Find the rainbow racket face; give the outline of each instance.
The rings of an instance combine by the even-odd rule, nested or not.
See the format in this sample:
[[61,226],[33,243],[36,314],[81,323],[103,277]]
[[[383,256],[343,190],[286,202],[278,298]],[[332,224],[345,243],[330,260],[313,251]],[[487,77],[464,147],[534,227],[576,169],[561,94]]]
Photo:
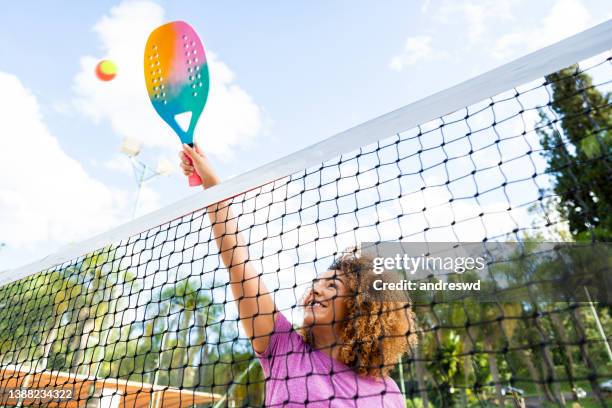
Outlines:
[[193,145],[193,137],[196,125],[206,103],[209,89],[209,76],[207,62],[203,45],[193,28],[188,23],[177,21],[160,26],[151,33],[147,41],[144,58],[144,68],[145,78],[148,94],[153,106],[162,119],[173,129],[180,138],[182,143]]

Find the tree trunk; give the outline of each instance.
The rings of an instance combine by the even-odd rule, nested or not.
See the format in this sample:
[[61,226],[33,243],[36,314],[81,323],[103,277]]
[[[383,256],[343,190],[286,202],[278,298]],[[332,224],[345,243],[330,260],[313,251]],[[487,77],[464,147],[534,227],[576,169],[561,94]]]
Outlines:
[[63,314],[58,314],[56,318],[49,334],[45,340],[42,359],[41,358],[40,365],[43,370],[48,369],[47,364],[48,366],[49,355],[51,352],[52,346],[56,339],[61,325],[61,321]]
[[81,367],[79,371],[82,374],[88,375],[92,375],[91,371],[93,359],[93,348],[89,351],[89,345],[92,338],[92,334],[96,332],[96,319],[89,319],[84,323],[83,333],[81,337],[81,341],[79,347],[79,351],[82,356],[82,360]]
[[568,343],[562,321],[561,320],[556,312],[551,312],[549,315],[552,325],[559,339],[563,345],[564,355],[565,353],[564,366],[565,370],[569,380],[572,392],[573,400],[574,401],[578,402],[579,399],[576,393],[576,386],[574,378],[574,363],[571,349]]
[[[593,392],[603,407],[606,406],[606,402],[596,378],[599,378],[596,367],[589,355],[585,340],[584,342],[580,342],[580,349],[584,362],[591,371],[593,375],[589,376],[589,381]],[[579,337],[586,340],[586,333],[582,321],[583,319],[578,308],[572,309],[572,315],[575,325],[576,331]]]
[[70,371],[78,375],[78,373],[84,349],[81,348],[82,344],[87,342],[88,336],[85,332],[87,323],[89,319],[89,307],[82,307],[77,314],[76,329],[71,344],[70,350],[74,350],[70,364]]
[[[109,302],[109,310],[101,317],[99,337],[99,340],[94,351],[98,351],[93,354],[92,375],[97,376],[101,376],[105,375],[101,371],[106,355],[106,348],[109,343],[109,341],[116,317],[116,311],[118,303],[116,299],[113,299],[112,292],[111,293],[111,299]],[[113,319],[107,319],[111,315]]]
[[[474,372],[479,369],[478,365],[475,371],[473,363],[473,355],[471,354],[476,347],[476,342],[472,336],[469,327],[466,330],[466,337],[467,341],[464,347],[464,374],[465,388],[464,392],[465,398],[465,404],[467,405],[468,400],[467,395],[467,387],[469,383],[469,375],[472,373],[477,374]],[[481,390],[478,390],[478,398],[480,401],[480,396]]]
[[423,407],[428,408],[429,406],[426,379],[425,381],[426,372],[423,361],[422,356],[422,339],[420,339],[419,344],[414,348],[415,358],[415,366],[417,377],[417,381],[421,398],[423,405]]
[[191,390],[194,390],[197,385],[196,376],[196,371],[192,366],[195,360],[194,355],[197,355],[198,348],[192,338],[193,327],[192,326],[192,319],[195,319],[195,314],[193,310],[186,310],[185,315],[186,327],[183,328],[185,336],[183,352],[184,352],[182,364],[182,386]]
[[207,343],[206,320],[203,321],[201,310],[200,313],[196,313],[196,318],[198,329],[198,347],[193,349],[198,353],[191,357],[195,360],[197,357],[199,361],[197,372],[196,371],[197,379],[197,387],[200,388],[204,387],[206,383],[206,371],[208,360],[208,347]]
[[503,408],[502,393],[502,389],[501,380],[496,357],[494,353],[492,341],[490,336],[484,333],[483,340],[485,346],[485,350],[488,359],[490,371],[495,385],[496,391],[497,405]]
[[176,386],[180,388],[185,387],[185,377],[188,342],[188,332],[191,316],[191,312],[183,308],[179,312],[177,319],[178,319],[177,326],[177,345],[176,349],[172,351],[172,354],[176,353],[177,355],[176,361],[178,366],[176,381]]
[[[556,380],[555,369],[551,351],[550,350],[549,345],[551,342],[546,330],[542,327],[538,318],[534,316],[531,320],[539,335],[541,344],[540,350],[542,358],[542,371],[546,377],[543,383],[547,390],[552,382],[552,393],[548,392],[546,397],[551,396],[555,402],[560,406],[565,406],[565,400],[563,395],[560,391],[559,384]],[[532,302],[533,310],[537,310],[536,302]]]
[[563,407],[565,406],[565,399],[563,394],[560,389],[559,383],[556,379],[555,367],[552,354],[547,344],[542,347],[542,353],[544,357],[543,361],[544,370],[548,375],[547,383],[552,383],[552,389],[553,397],[556,403]]
[[205,342],[200,348],[199,353],[199,361],[200,361],[198,369],[198,387],[202,388],[207,386],[207,381],[208,377],[207,377],[209,353],[208,352],[208,346]]
[[528,350],[524,350],[520,352],[520,355],[531,376],[534,381],[535,386],[541,401],[546,398],[549,401],[553,401],[552,396],[548,395],[549,391],[545,385],[543,386],[542,380],[540,374],[538,370],[535,366],[533,362],[533,357],[532,353]]

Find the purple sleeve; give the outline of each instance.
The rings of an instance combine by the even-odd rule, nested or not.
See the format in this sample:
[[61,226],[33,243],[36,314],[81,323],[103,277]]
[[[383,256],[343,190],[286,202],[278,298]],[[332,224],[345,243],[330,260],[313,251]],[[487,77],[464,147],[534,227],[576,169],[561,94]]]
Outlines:
[[299,336],[293,328],[291,324],[281,312],[276,312],[274,327],[273,332],[270,336],[268,345],[267,346],[263,353],[254,352],[259,359],[266,376],[270,376],[270,368],[274,357],[288,354],[288,349],[291,342],[291,337],[295,335]]

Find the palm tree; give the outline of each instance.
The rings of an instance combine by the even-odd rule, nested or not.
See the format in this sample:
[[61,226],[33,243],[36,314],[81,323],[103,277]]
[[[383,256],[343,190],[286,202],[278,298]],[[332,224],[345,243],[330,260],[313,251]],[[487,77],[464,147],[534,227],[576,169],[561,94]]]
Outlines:
[[[491,274],[498,280],[506,282],[505,287],[514,289],[508,293],[514,293],[514,297],[520,299],[521,303],[503,303],[501,314],[511,318],[503,320],[506,324],[503,331],[508,333],[506,346],[512,346],[513,334],[520,320],[526,325],[525,329],[533,335],[531,342],[540,344],[537,350],[543,373],[547,380],[542,382],[547,400],[564,404],[564,398],[559,386],[556,376],[553,355],[550,345],[550,332],[542,319],[538,317],[540,313],[540,309],[550,303],[551,294],[542,288],[534,289],[532,283],[546,278],[541,275],[542,263],[546,264],[546,257],[531,255],[537,252],[544,237],[537,237],[524,236],[513,252],[503,256],[508,256],[509,260],[495,264]],[[532,361],[527,361],[534,351],[524,351],[518,356],[525,364],[532,378],[536,373]],[[500,386],[496,390],[500,398]],[[537,381],[541,378],[539,375],[533,380]],[[548,388],[552,381],[552,391]],[[525,341],[525,337],[520,340]]]
[[114,255],[115,251],[109,247],[89,255],[76,265],[67,269],[66,273],[78,284],[81,290],[72,297],[69,308],[70,320],[66,330],[71,333],[71,339],[68,343],[66,351],[68,368],[76,373],[90,371],[85,359],[85,354],[91,343],[93,333],[100,332],[101,318],[109,312],[109,307],[113,292],[120,285],[117,272],[112,269]]
[[212,305],[211,299],[203,290],[200,285],[188,280],[184,280],[162,291],[161,302],[167,304],[168,325],[162,339],[161,348],[162,352],[159,357],[158,366],[163,364],[163,351],[172,346],[168,376],[168,384],[170,385],[194,388],[201,385],[197,370],[189,365],[197,362],[200,369],[206,366],[199,360],[207,357],[207,329],[219,314],[219,305]]
[[51,325],[48,330],[45,326],[41,331],[48,333],[43,343],[43,348],[42,357],[39,363],[40,368],[44,369],[48,368],[48,362],[52,347],[56,339],[64,317],[70,305],[70,300],[76,293],[80,292],[81,288],[71,280],[65,270],[53,273],[56,276],[50,279],[50,284],[46,285],[49,289],[48,293],[52,298],[52,302],[54,306],[51,321]]
[[[131,294],[136,293],[139,287],[136,283],[136,275],[129,271],[113,272],[113,278],[107,280],[107,285],[104,306],[100,308],[98,313],[93,316],[93,331],[88,337],[85,349],[84,360],[91,369],[91,373],[96,376],[107,376],[112,370],[106,368],[108,361],[112,362],[113,358],[106,355],[107,347],[116,343],[123,333],[131,333],[136,328],[133,323],[120,327],[115,326],[116,320],[123,321],[125,310],[129,304]],[[137,341],[131,340],[125,345],[132,350],[132,355],[136,354]],[[129,286],[130,291],[125,294],[125,288]],[[81,373],[86,374],[83,369]],[[131,338],[130,334],[126,335]]]

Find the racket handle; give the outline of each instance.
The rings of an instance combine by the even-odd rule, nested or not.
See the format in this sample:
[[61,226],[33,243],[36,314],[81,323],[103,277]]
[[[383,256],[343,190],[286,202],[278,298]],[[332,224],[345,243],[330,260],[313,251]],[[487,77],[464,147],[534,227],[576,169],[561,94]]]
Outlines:
[[[202,181],[199,175],[194,171],[188,178],[189,185],[190,187],[194,187],[202,185]],[[193,163],[191,159],[192,158],[187,157],[188,160],[191,165]]]
[[193,187],[202,185],[202,181],[200,177],[197,173],[194,173],[190,175],[188,179],[190,188],[191,187]]

